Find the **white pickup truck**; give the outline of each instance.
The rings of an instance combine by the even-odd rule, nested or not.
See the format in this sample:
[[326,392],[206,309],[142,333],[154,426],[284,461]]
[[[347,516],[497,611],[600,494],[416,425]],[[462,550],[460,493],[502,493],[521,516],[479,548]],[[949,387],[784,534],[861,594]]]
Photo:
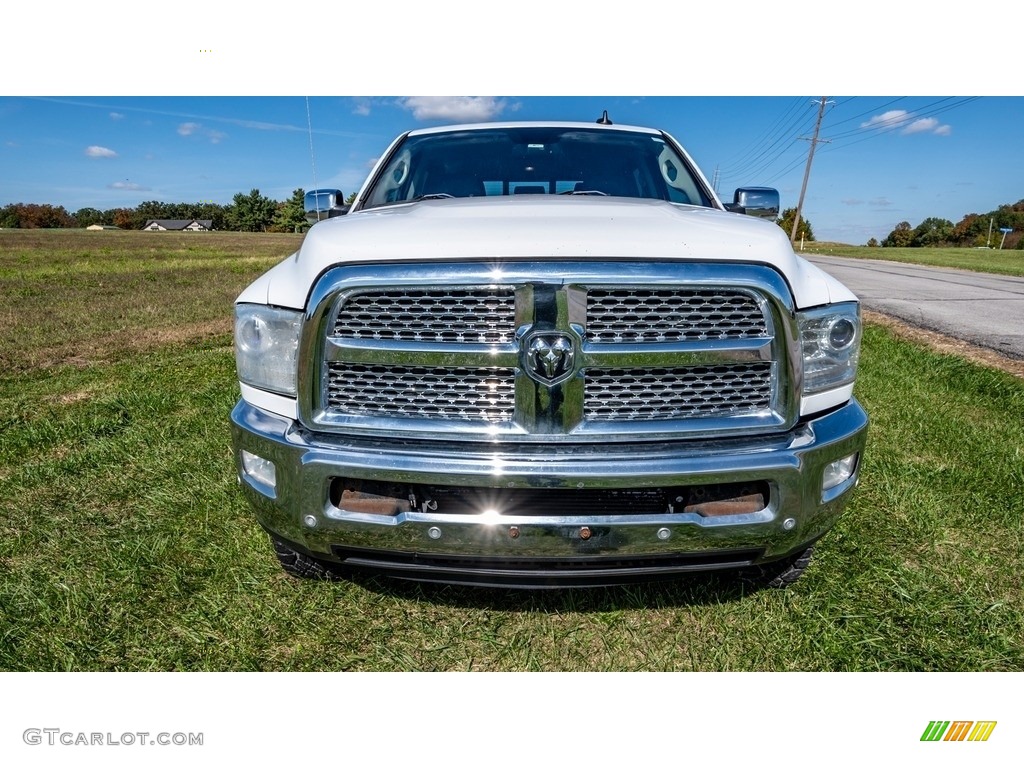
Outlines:
[[235,346],[241,398],[230,417],[240,483],[286,572],[318,578],[367,570],[407,579],[496,586],[551,587],[616,584],[733,567],[771,586],[785,586],[805,570],[814,542],[834,525],[857,479],[869,420],[852,394],[861,338],[859,303],[845,286],[797,256],[777,224],[778,192],[763,188],[738,189],[732,204],[723,204],[684,150],[664,131],[599,123],[485,123],[410,131],[388,147],[349,207],[336,189],[307,194],[307,212],[316,220],[298,251],[255,281],[236,300]]

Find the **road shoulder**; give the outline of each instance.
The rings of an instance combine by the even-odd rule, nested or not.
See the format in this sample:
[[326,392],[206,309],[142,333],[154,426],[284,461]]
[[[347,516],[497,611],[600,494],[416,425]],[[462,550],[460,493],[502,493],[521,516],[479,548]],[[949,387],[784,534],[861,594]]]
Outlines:
[[1024,379],[1024,361],[1011,359],[988,349],[937,332],[916,327],[894,317],[872,310],[862,310],[863,317],[867,322],[883,326],[900,338],[923,344],[938,352],[959,355],[979,364],[998,369]]

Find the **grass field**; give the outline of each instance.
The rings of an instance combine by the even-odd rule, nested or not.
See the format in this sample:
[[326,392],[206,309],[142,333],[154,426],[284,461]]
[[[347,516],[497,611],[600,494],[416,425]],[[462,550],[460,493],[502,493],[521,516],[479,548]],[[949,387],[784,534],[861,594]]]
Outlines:
[[1024,276],[1024,250],[1009,250],[966,248],[873,248],[825,242],[806,243],[803,253],[830,255],[852,258],[883,260],[1017,276]]
[[1024,381],[901,341],[879,326],[867,328],[857,393],[873,419],[862,484],[840,525],[822,541],[807,575],[788,590],[749,592],[734,579],[715,575],[639,587],[543,593],[407,585],[372,579],[326,583],[297,581],[283,574],[236,486],[226,418],[237,397],[230,334],[231,300],[252,278],[293,249],[298,238],[278,235],[20,232],[0,231],[0,298],[4,327],[0,348],[0,670],[1024,670],[1024,605],[1020,564],[1024,561]]

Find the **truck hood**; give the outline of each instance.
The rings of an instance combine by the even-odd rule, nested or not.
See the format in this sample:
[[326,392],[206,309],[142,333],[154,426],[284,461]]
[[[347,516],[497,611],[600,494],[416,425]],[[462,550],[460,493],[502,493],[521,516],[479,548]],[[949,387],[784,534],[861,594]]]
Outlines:
[[845,289],[814,266],[796,256],[782,229],[770,222],[714,209],[637,199],[570,196],[534,196],[517,198],[467,198],[423,201],[360,211],[316,224],[307,235],[299,251],[252,284],[237,300],[303,308],[312,285],[325,270],[341,264],[412,261],[605,260],[679,260],[758,263],[775,267],[789,282],[797,308],[854,298]]

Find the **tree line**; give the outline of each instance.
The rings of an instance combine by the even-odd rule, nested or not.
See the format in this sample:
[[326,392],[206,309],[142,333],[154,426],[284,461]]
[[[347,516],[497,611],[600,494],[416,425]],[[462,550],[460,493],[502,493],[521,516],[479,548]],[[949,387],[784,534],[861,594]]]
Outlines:
[[[304,189],[296,189],[286,201],[273,201],[254,188],[248,194],[236,193],[230,205],[207,203],[173,203],[147,201],[134,208],[123,207],[104,210],[88,207],[70,213],[62,205],[14,203],[0,208],[0,228],[82,228],[97,224],[139,230],[151,219],[210,220],[214,230],[261,232],[299,232],[307,226],[304,213]],[[1001,227],[1015,230],[1006,236],[1003,248],[1024,249],[1024,199],[1012,204],[1001,205],[996,210],[983,214],[969,213],[956,223],[937,217],[929,217],[915,227],[903,220],[880,242],[872,237],[866,245],[873,247],[998,247],[1002,239]],[[777,222],[788,235],[791,230],[796,208],[784,210]],[[802,217],[797,237],[808,241],[815,241],[810,222]]]
[[140,230],[151,219],[210,220],[214,230],[261,232],[294,232],[307,226],[304,211],[304,189],[296,189],[286,201],[276,201],[261,194],[258,189],[253,189],[247,194],[237,193],[229,206],[212,203],[169,203],[157,201],[146,201],[134,208],[122,207],[104,210],[86,207],[70,213],[65,207],[47,204],[13,203],[0,208],[0,227],[29,229],[40,228],[82,228],[94,225],[116,226],[122,229]]
[[[927,218],[915,227],[906,221],[900,222],[880,243],[873,237],[866,245],[874,247],[999,247],[1001,243],[1005,249],[1024,249],[1024,198],[1015,203],[1002,205],[995,210],[984,214],[971,213],[966,215],[956,224],[948,220],[936,217]],[[1012,233],[1007,234],[1004,243],[1001,228],[1013,229]]]

